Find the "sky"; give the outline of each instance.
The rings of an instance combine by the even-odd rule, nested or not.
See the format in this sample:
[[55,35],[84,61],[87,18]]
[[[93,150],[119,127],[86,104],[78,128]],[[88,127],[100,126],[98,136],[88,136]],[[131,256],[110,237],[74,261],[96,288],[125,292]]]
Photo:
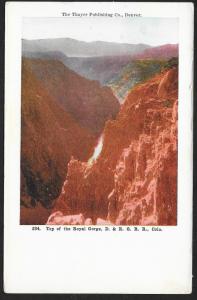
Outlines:
[[67,37],[83,41],[103,41],[123,43],[130,43],[135,44],[142,43],[154,46],[170,43],[178,43],[178,18],[150,18],[142,17],[132,18],[88,17],[53,17],[41,18],[36,17],[32,18],[23,18],[22,34],[22,38],[27,39],[39,39],[52,38]]

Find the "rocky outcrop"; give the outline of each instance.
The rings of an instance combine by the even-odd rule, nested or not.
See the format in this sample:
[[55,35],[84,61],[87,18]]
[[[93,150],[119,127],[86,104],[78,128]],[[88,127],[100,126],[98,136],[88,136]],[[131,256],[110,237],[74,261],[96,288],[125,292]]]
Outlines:
[[[73,215],[63,215],[63,213],[59,211],[55,211],[57,212],[51,214],[47,221],[46,225],[93,225],[92,220],[93,219],[89,218],[85,219],[84,215],[83,214]],[[110,221],[101,219],[102,218],[97,218],[96,223],[96,225],[113,225]]]
[[64,216],[62,212],[56,211],[58,212],[53,213],[48,219],[46,224],[49,225],[60,225],[58,224],[65,225],[83,225],[85,223],[85,219],[83,215],[83,214],[76,215],[72,215]]
[[[177,151],[176,134],[177,136],[176,125],[177,103],[176,101],[171,109],[148,110],[146,127],[146,131],[140,135],[138,142],[131,143],[129,147],[124,150],[116,166],[114,178],[114,188],[112,192],[108,197],[109,201],[108,219],[115,221],[116,224],[163,225],[176,225],[176,191]],[[165,118],[165,128],[161,124],[161,120]],[[159,120],[153,123],[154,118]]]
[[177,219],[177,122],[178,70],[174,67],[157,75],[144,83],[136,86],[129,94],[118,115],[116,120],[107,122],[103,134],[102,150],[96,159],[88,163],[73,159],[69,162],[67,176],[60,195],[55,204],[53,211],[61,211],[63,215],[69,215],[82,213],[85,219],[90,217],[95,225],[99,217],[112,224],[131,225],[176,225]]

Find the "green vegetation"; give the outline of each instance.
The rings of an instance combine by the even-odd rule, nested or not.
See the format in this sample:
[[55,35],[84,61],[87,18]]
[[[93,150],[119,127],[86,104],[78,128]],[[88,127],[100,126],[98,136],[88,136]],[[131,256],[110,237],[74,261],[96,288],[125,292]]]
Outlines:
[[130,62],[127,66],[123,68],[122,72],[117,76],[114,77],[108,84],[112,89],[118,98],[119,98],[120,102],[123,101],[128,91],[129,91],[137,84],[141,83],[145,81],[156,74],[160,72],[178,65],[178,58],[174,57],[168,60],[150,59],[141,59]]
[[178,58],[177,57],[173,57],[167,61],[166,62],[164,66],[165,69],[168,69],[173,67],[177,67],[178,65]]
[[154,60],[150,59],[146,60],[144,59],[140,59],[142,60],[137,60],[133,61],[123,68],[122,72],[117,76],[111,80],[108,84],[112,89],[121,102],[125,97],[128,91],[129,91],[137,84],[143,82],[155,74],[160,72],[164,67],[167,61],[163,60]]
[[150,60],[137,60],[135,63],[138,74],[139,72],[140,81],[142,82],[146,80],[155,74],[160,72],[165,65],[166,63],[166,61],[162,60],[154,60],[148,59]]

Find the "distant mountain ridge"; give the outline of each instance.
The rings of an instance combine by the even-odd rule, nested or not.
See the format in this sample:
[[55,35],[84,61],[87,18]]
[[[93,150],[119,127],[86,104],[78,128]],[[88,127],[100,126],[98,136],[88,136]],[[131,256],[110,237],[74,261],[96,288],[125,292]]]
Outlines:
[[100,56],[123,55],[131,55],[138,54],[146,49],[150,48],[150,46],[145,44],[134,44],[120,43],[99,41],[89,42],[79,41],[74,39],[68,38],[57,38],[53,39],[48,39],[30,40],[22,39],[22,52],[41,52],[56,51],[61,50],[61,52],[67,56],[88,57]]
[[26,58],[37,59],[48,60],[52,59],[53,60],[57,60],[61,62],[70,69],[74,71],[78,74],[88,79],[95,80],[99,81],[102,85],[106,85],[114,76],[118,76],[119,74],[126,65],[130,63],[131,59],[131,55],[108,56],[86,57],[69,57],[63,54],[62,52],[58,51],[37,52],[23,51],[23,57]]
[[23,51],[22,56],[25,58],[35,59],[50,60],[50,59],[54,60],[58,60],[63,63],[66,64],[67,59],[68,57],[60,51],[51,51],[41,52],[27,51]]
[[[132,46],[128,44],[123,44],[103,42],[94,42],[88,43],[66,38],[67,39],[58,39],[46,40],[46,44],[43,45],[43,40],[39,40],[29,41],[23,40],[23,57],[46,60],[49,59],[60,61],[71,70],[84,77],[91,80],[95,80],[99,81],[101,85],[110,86],[118,99],[122,103],[127,93],[134,85],[144,80],[147,74],[152,75],[160,70],[161,65],[165,64],[169,59],[178,57],[178,44],[167,44],[159,46],[149,47],[143,50],[140,46],[137,53],[134,53],[137,49],[131,54],[125,54],[125,47]],[[109,52],[105,52],[105,55],[101,56],[102,52],[98,49],[102,49],[103,45],[108,47],[109,51],[109,45],[118,46],[120,47],[121,53],[114,55],[114,51],[111,51],[109,56]],[[92,45],[98,45],[97,50],[99,50],[99,56],[92,56]],[[72,57],[65,54],[65,50],[68,55],[70,50],[75,44],[75,51],[73,48]],[[63,47],[59,47],[59,42],[64,43]],[[87,55],[83,57],[81,56],[82,52]],[[53,43],[57,42],[57,45],[52,45]],[[78,50],[78,55],[74,56]],[[50,40],[49,47],[47,44]],[[88,53],[91,56],[87,56]]]
[[155,47],[152,47],[148,49],[145,49],[143,52],[133,56],[134,59],[165,59],[173,57],[178,57],[178,44],[166,44],[164,45],[159,46]]

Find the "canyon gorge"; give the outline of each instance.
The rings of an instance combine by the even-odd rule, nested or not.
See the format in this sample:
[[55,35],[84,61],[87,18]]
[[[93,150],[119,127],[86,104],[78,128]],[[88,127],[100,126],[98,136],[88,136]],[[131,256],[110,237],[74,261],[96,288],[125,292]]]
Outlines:
[[102,45],[103,56],[98,56],[89,48],[87,57],[69,57],[69,53],[55,48],[43,49],[38,41],[31,47],[23,46],[22,73],[21,140],[21,209],[20,224],[80,225],[176,225],[177,221],[177,130],[178,108],[178,45],[168,45],[164,47],[151,47],[140,45],[133,50],[129,47],[125,48]]

